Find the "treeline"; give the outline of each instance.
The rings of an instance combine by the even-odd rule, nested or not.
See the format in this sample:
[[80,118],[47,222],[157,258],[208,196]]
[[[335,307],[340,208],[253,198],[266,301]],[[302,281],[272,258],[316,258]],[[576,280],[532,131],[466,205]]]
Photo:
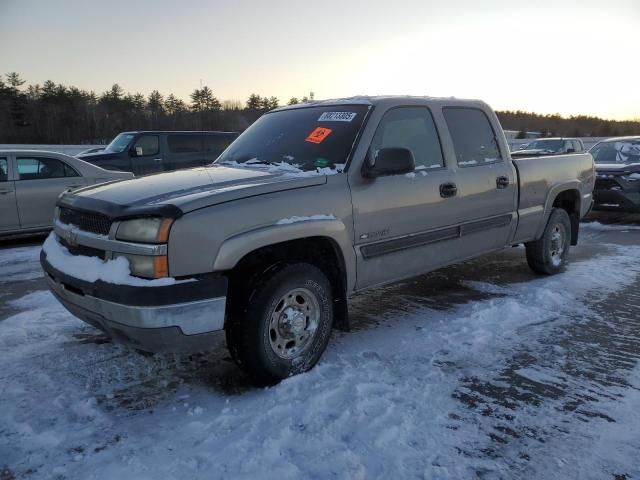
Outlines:
[[525,138],[525,132],[540,132],[544,136],[599,137],[634,135],[640,135],[640,120],[628,121],[619,121],[607,120],[596,117],[586,116],[577,116],[563,117],[559,114],[547,115],[541,115],[533,113],[520,111],[499,111],[497,114],[504,130],[518,130],[520,138]]
[[[93,144],[107,143],[122,130],[210,130],[243,131],[263,113],[279,106],[281,102],[276,97],[251,94],[246,101],[218,99],[208,86],[193,89],[188,103],[172,94],[164,95],[154,89],[148,96],[138,93],[127,93],[117,83],[101,94],[49,81],[27,85],[18,73],[12,72],[0,79],[0,143]],[[640,121],[613,121],[583,116],[565,118],[558,115],[541,115],[518,111],[506,111],[497,113],[504,129],[523,131],[538,131],[548,135],[583,136],[606,136],[640,134]],[[308,97],[290,98],[286,104],[305,102],[314,97],[312,92]]]
[[[243,131],[263,113],[281,105],[278,98],[251,94],[246,102],[238,101],[220,101],[206,85],[192,92],[188,103],[172,94],[166,96],[155,90],[147,96],[140,93],[127,93],[117,83],[101,94],[47,81],[42,84],[27,85],[18,73],[12,72],[0,79],[0,143],[91,144],[106,144],[121,131],[134,130],[208,130]],[[286,103],[293,104],[308,101],[308,97],[297,98],[293,97]]]

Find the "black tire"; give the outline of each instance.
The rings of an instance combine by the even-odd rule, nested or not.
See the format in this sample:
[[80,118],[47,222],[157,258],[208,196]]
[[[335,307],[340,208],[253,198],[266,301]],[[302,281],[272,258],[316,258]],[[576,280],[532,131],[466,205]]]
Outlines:
[[526,243],[526,256],[528,264],[533,271],[537,273],[549,275],[558,273],[564,268],[571,244],[571,223],[568,213],[562,209],[554,208],[552,211],[542,236],[540,239],[532,242]]
[[[275,267],[252,282],[246,293],[238,296],[232,302],[226,328],[227,345],[234,361],[260,385],[274,384],[285,378],[310,370],[319,360],[329,341],[333,320],[331,285],[322,271],[310,264],[298,263]],[[302,344],[295,344],[301,334],[312,331]]]

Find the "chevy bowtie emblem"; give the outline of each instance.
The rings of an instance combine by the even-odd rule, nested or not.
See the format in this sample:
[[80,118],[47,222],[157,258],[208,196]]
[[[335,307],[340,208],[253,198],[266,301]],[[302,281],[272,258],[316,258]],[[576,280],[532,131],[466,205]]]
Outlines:
[[73,246],[77,246],[77,232],[73,230],[66,230],[64,234],[65,241],[70,245]]

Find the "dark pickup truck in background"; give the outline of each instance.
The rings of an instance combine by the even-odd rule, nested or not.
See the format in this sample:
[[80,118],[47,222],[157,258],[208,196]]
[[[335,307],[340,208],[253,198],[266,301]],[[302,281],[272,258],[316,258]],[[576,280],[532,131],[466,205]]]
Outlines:
[[128,171],[138,175],[145,175],[193,167],[203,166],[213,162],[237,137],[239,133],[233,132],[203,131],[134,131],[120,133],[105,149],[97,153],[79,155],[76,157],[108,170]]

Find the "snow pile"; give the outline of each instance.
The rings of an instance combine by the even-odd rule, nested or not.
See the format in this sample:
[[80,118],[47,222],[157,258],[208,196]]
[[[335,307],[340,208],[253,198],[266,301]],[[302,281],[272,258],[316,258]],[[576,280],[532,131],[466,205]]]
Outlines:
[[334,220],[337,218],[332,214],[315,214],[317,215],[305,216],[294,216],[286,218],[281,219],[276,222],[277,225],[281,225],[290,224],[301,222],[317,220]]
[[[29,478],[210,478],[478,478],[517,478],[508,462],[519,457],[517,448],[506,445],[498,458],[480,453],[498,447],[486,436],[495,417],[469,409],[453,396],[465,390],[465,379],[483,380],[501,375],[507,361],[517,354],[535,355],[543,336],[560,336],[565,328],[595,316],[589,305],[635,282],[640,272],[640,247],[612,248],[586,261],[570,263],[566,273],[502,287],[483,282],[467,282],[467,286],[496,294],[487,299],[436,310],[407,304],[392,286],[356,297],[350,307],[355,315],[371,312],[380,327],[369,327],[344,335],[336,333],[319,365],[309,373],[289,379],[272,388],[230,394],[219,387],[240,374],[221,359],[225,353],[203,362],[171,355],[143,357],[122,346],[79,342],[75,336],[90,337],[93,330],[66,313],[47,292],[34,293],[13,304],[24,311],[0,322],[0,459],[20,477],[30,470]],[[594,423],[561,425],[563,433],[550,429],[537,443],[539,450],[530,464],[533,471],[523,478],[586,478],[570,474],[585,461],[584,471],[594,478],[613,478],[605,473],[617,466],[637,471],[637,429],[628,426],[638,424],[637,392],[616,391],[609,405],[601,405],[618,424],[595,418]],[[506,410],[511,417],[504,422],[516,428],[537,416],[534,407],[516,405]],[[557,383],[557,376],[532,366],[519,369],[522,375],[549,384]],[[544,425],[563,416],[559,402],[550,404],[535,420]],[[384,298],[397,309],[370,307]],[[629,382],[638,388],[638,375]],[[591,452],[601,452],[599,463]]]
[[35,246],[31,247],[24,247],[5,249],[0,250],[0,283],[7,281],[12,281],[29,280],[42,277],[43,273],[39,262],[40,246]]
[[612,231],[623,231],[623,232],[636,230],[640,230],[640,226],[635,225],[615,224],[603,224],[597,221],[590,222],[582,222],[580,225],[580,230],[603,231],[601,232]]
[[170,277],[152,280],[148,280],[132,276],[129,267],[129,261],[122,256],[115,259],[104,261],[96,257],[79,256],[73,255],[58,241],[56,235],[52,232],[43,243],[43,250],[47,256],[47,261],[56,269],[72,277],[89,282],[95,282],[99,280],[109,283],[136,286],[163,286],[175,284],[176,280]]

